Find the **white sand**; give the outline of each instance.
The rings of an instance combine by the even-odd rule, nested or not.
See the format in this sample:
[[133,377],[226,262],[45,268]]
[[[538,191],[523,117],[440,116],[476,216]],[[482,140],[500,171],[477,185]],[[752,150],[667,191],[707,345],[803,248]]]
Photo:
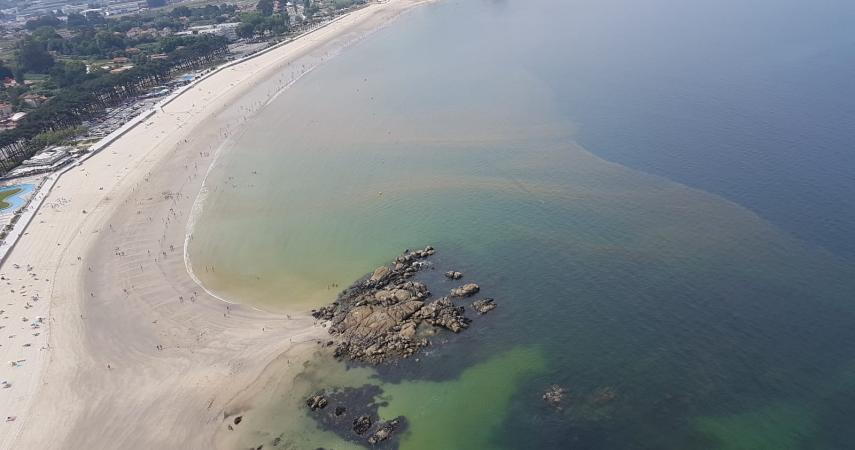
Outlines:
[[[0,281],[0,380],[12,384],[7,390],[0,386],[0,449],[59,448],[216,448],[215,433],[225,427],[224,418],[252,405],[231,401],[265,389],[263,369],[280,355],[287,354],[289,359],[308,358],[322,332],[306,314],[279,316],[221,302],[204,292],[186,272],[183,250],[188,218],[206,172],[221,144],[246,120],[303,70],[303,61],[334,53],[335,49],[357,40],[419,2],[415,0],[394,0],[365,8],[289,44],[211,76],[83,164],[63,175],[0,270],[8,280]],[[38,329],[31,325],[38,315],[45,319]],[[7,361],[22,361],[14,367]]]

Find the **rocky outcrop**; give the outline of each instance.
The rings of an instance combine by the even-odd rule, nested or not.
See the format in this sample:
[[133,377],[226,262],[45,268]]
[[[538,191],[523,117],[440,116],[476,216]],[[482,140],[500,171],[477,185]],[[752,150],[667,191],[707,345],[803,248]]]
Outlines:
[[453,271],[448,271],[443,275],[448,278],[455,280],[461,279],[463,275],[461,272]]
[[470,320],[464,316],[464,308],[455,306],[450,299],[444,297],[429,304],[418,310],[414,317],[416,320],[423,321],[430,325],[447,329],[455,333],[457,333],[468,327]]
[[480,316],[496,308],[496,305],[493,298],[488,298],[482,299],[476,300],[472,303],[472,307]]
[[352,428],[353,432],[359,435],[362,435],[370,429],[372,425],[372,421],[370,417],[366,415],[362,415],[354,419]]
[[[380,266],[344,290],[332,304],[312,311],[313,316],[324,323],[332,337],[325,345],[333,348],[333,355],[338,358],[372,364],[378,364],[412,356],[421,349],[431,345],[429,338],[444,329],[459,334],[470,326],[471,320],[465,316],[465,307],[454,303],[455,298],[470,297],[481,290],[476,283],[468,283],[451,290],[450,295],[433,300],[428,285],[418,279],[431,279],[431,276],[417,276],[420,271],[432,266],[427,259],[435,253],[433,247],[428,246],[423,249],[413,251],[407,250],[389,265]],[[345,439],[368,447],[397,448],[397,436],[406,426],[406,418],[400,417],[386,421],[380,420],[376,399],[380,393],[379,387],[367,385],[360,388],[348,388],[318,393],[307,399],[306,403],[313,418]],[[472,308],[480,315],[494,309],[496,305],[491,297],[472,301]],[[455,271],[444,272],[447,278],[454,280],[462,278],[463,274]],[[562,389],[557,399],[544,395],[544,400],[561,402]]]
[[562,409],[562,403],[566,394],[566,390],[562,387],[556,384],[552,384],[545,392],[542,397],[545,402],[551,406],[557,409]]
[[462,286],[451,290],[450,297],[467,297],[475,294],[480,291],[480,286],[474,283],[468,283]]
[[379,427],[368,439],[368,443],[373,446],[378,444],[390,438],[400,423],[400,419],[394,419],[389,421],[383,422]]
[[369,280],[369,281],[374,282],[382,281],[381,280],[389,275],[391,271],[388,267],[384,266],[380,266],[374,271]]
[[[328,322],[330,334],[336,339],[329,345],[335,345],[334,354],[337,358],[345,358],[374,364],[411,356],[420,349],[431,344],[427,336],[431,335],[429,328],[442,328],[457,333],[467,328],[470,322],[463,307],[454,305],[448,296],[429,302],[431,293],[427,286],[413,277],[421,270],[431,265],[426,259],[435,253],[434,247],[428,246],[421,250],[408,251],[396,257],[392,265],[379,267],[370,274],[344,290],[333,304],[311,311],[315,318]],[[466,297],[478,292],[480,288],[477,284],[469,283],[452,290],[451,297]],[[452,270],[445,275],[455,280],[463,275]],[[485,311],[495,306],[483,304]]]
[[313,411],[324,408],[328,405],[328,401],[323,395],[319,394],[311,397],[306,401],[307,406]]

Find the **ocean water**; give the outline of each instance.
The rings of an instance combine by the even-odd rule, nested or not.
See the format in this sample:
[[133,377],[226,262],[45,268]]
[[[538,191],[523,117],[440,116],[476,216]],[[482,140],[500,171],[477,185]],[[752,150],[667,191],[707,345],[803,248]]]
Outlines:
[[[197,274],[207,287],[224,296],[275,310],[304,310],[331,301],[339,289],[408,248],[434,244],[436,270],[459,269],[500,306],[425,355],[395,367],[349,369],[324,360],[308,367],[294,390],[271,392],[264,406],[247,415],[246,445],[257,445],[278,434],[297,448],[348,448],[348,444],[314,426],[301,403],[306,394],[321,387],[375,383],[383,388],[383,417],[407,416],[411,425],[400,441],[401,449],[847,449],[855,439],[855,240],[848,231],[855,223],[854,137],[853,62],[855,5],[840,1],[510,1],[450,0],[421,7],[329,61],[285,91],[241,129],[209,175],[209,193],[189,248],[194,267],[217,267]],[[562,412],[546,406],[540,396],[553,382],[565,386],[570,396]],[[432,290],[439,295],[455,285],[430,272]]]

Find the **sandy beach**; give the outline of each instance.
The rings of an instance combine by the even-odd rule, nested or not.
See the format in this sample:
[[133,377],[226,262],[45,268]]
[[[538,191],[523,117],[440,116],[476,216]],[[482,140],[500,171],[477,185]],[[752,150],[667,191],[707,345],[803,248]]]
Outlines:
[[420,2],[413,0],[396,0],[363,8],[292,42],[207,77],[98,154],[62,176],[1,268],[3,288],[0,298],[0,380],[9,386],[0,388],[0,448],[215,448],[227,445],[215,436],[227,420],[252,405],[245,400],[263,389],[270,376],[263,370],[285,354],[292,362],[311,357],[321,331],[307,314],[276,315],[221,301],[206,293],[187,272],[183,251],[191,213],[209,167],[221,147],[275,95],[313,67]]

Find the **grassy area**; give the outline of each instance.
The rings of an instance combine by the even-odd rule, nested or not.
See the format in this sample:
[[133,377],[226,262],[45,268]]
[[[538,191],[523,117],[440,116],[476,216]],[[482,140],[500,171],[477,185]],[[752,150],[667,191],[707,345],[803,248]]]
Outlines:
[[7,202],[6,199],[20,192],[22,189],[18,187],[6,190],[0,192],[0,209],[4,209],[9,207],[12,203]]
[[26,73],[25,76],[25,80],[28,81],[43,82],[48,80],[49,79],[49,75],[48,74]]
[[14,51],[17,43],[17,39],[0,39],[0,59],[7,62],[7,64],[13,63],[15,59]]

